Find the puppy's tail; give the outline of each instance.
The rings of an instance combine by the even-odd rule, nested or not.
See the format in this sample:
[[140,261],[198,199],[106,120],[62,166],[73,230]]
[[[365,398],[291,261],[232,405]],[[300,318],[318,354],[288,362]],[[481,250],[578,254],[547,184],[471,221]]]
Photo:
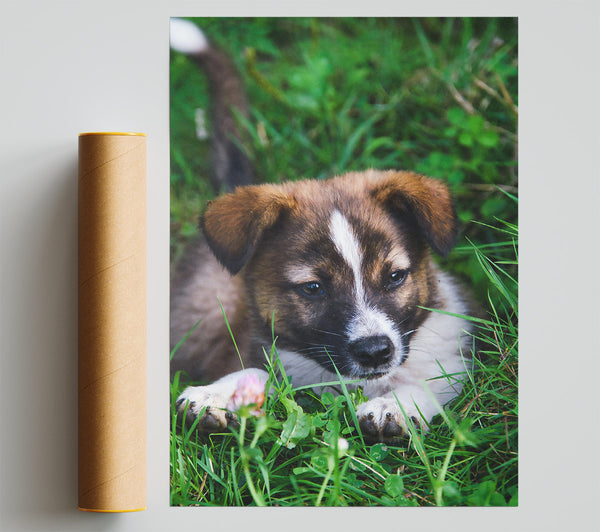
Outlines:
[[240,147],[241,136],[235,121],[233,110],[243,116],[248,116],[247,100],[241,78],[230,58],[225,54],[210,44],[203,32],[191,21],[172,17],[170,24],[170,42],[171,48],[187,55],[203,69],[207,77],[211,98],[212,146],[213,169],[212,184],[216,192],[220,192],[224,189],[228,190],[253,183],[252,169],[249,159]]

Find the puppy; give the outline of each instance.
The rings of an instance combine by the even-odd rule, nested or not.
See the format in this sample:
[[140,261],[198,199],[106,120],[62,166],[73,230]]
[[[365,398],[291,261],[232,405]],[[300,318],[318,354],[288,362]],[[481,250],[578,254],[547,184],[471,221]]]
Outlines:
[[[361,385],[368,401],[358,406],[357,415],[362,433],[371,440],[394,441],[408,434],[409,419],[425,428],[442,406],[460,393],[472,342],[470,322],[458,316],[469,314],[470,304],[453,278],[439,269],[432,258],[432,252],[445,256],[453,247],[457,232],[455,210],[447,187],[441,181],[409,172],[368,170],[344,174],[325,181],[304,180],[276,185],[229,186],[231,191],[211,202],[200,220],[204,237],[189,248],[172,281],[171,304],[171,336],[173,345],[189,334],[172,359],[172,373],[184,369],[192,378],[214,380],[211,385],[186,388],[178,400],[178,409],[193,419],[204,412],[198,426],[206,431],[221,430],[234,419],[225,409],[242,374],[250,372],[266,380],[265,358],[275,339],[279,358],[295,387],[337,381],[337,372],[352,386]],[[183,50],[205,65],[216,60],[213,49],[190,22],[184,24],[197,43]],[[182,32],[172,24],[172,46]],[[214,180],[228,186],[227,170]],[[229,62],[216,70],[235,75]],[[236,168],[236,185],[244,181],[235,162],[229,165]],[[226,315],[238,348],[233,343],[222,313]],[[218,133],[216,142],[233,138],[226,132]],[[239,349],[245,370],[240,365]]]

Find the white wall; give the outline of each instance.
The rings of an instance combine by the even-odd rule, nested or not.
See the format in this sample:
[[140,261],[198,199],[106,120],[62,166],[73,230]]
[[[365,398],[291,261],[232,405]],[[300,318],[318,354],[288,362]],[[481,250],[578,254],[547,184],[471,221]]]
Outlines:
[[[323,7],[323,2],[306,2],[291,9],[271,2],[131,0],[61,1],[4,1],[0,10],[0,193],[1,261],[0,482],[0,530],[102,530],[155,531],[183,529],[204,530],[320,530],[323,519],[332,527],[356,531],[381,526],[414,530],[507,530],[585,529],[575,523],[593,509],[597,494],[597,413],[592,402],[592,380],[598,373],[598,260],[598,86],[599,12],[594,1],[550,2],[489,1],[421,2],[370,3],[352,8],[338,0]],[[521,505],[518,510],[459,510],[448,512],[394,509],[322,511],[313,510],[181,509],[169,508],[168,423],[168,287],[169,265],[168,16],[176,15],[239,14],[299,14],[303,14],[428,15],[451,14],[520,16],[521,126],[520,168],[522,228]],[[76,417],[77,133],[95,130],[134,130],[148,133],[148,511],[117,516],[77,512]]]

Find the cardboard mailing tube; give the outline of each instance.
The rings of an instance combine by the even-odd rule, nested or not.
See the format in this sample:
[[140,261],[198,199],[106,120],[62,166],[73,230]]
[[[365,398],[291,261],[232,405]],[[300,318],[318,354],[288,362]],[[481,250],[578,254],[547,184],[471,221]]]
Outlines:
[[84,133],[79,136],[79,190],[78,240],[79,246],[78,311],[79,328],[78,387],[78,505],[80,510],[102,512],[121,512],[144,510],[146,505],[146,181],[146,135],[138,133]]

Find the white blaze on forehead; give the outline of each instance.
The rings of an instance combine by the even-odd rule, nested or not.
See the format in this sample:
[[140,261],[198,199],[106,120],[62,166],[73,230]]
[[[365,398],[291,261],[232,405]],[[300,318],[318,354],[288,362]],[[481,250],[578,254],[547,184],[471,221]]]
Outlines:
[[355,302],[356,308],[355,315],[348,325],[347,330],[348,337],[350,341],[369,336],[386,335],[394,344],[398,354],[401,350],[401,337],[398,333],[392,321],[385,313],[370,305],[367,301],[364,285],[362,268],[363,262],[363,254],[360,243],[349,222],[337,209],[331,216],[330,225],[330,235],[333,243],[342,257],[350,267],[353,273]]
[[330,225],[330,236],[337,250],[350,267],[353,273],[356,295],[364,300],[364,289],[362,279],[362,252],[360,248],[360,244],[353,230],[348,221],[337,209],[331,216]]

